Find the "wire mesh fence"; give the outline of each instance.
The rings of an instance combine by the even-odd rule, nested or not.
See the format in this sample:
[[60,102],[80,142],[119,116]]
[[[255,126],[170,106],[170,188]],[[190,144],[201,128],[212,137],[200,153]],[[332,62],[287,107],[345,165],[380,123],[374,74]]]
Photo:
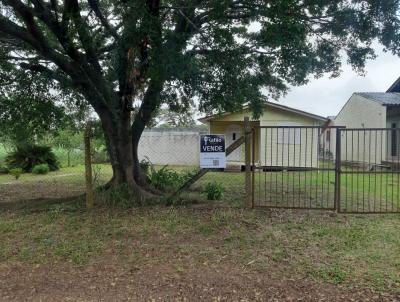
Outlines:
[[[17,149],[14,145],[4,141],[0,143],[0,204],[9,204],[22,201],[34,203],[41,200],[68,199],[85,194],[85,158],[83,132],[74,147],[67,148],[61,145],[50,142],[42,142],[37,145],[47,145],[56,158],[58,169],[37,173],[32,173],[32,167],[19,172],[8,166],[6,159]],[[192,129],[183,130],[179,129],[145,130],[139,145],[139,159],[142,165],[148,165],[147,172],[153,186],[157,186],[157,179],[153,174],[163,174],[165,184],[161,184],[162,189],[171,192],[175,190],[196,171],[200,170],[199,161],[199,139],[204,130]],[[219,200],[240,204],[244,199],[244,176],[241,170],[241,163],[237,162],[231,167],[228,163],[228,169],[213,170],[194,183],[188,190],[191,200],[202,202],[208,199],[207,189],[212,191],[216,187],[222,192],[222,196],[217,196]],[[112,178],[112,168],[107,156],[105,147],[93,142],[91,153],[93,182],[95,188],[101,186]],[[64,142],[65,146],[70,144]]]

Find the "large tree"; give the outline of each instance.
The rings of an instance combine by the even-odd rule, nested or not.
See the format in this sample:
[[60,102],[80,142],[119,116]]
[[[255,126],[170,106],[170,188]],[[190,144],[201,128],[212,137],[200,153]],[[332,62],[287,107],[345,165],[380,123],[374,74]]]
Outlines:
[[197,99],[200,110],[207,112],[238,109],[245,103],[249,103],[255,114],[259,113],[263,100],[268,96],[277,97],[286,91],[289,85],[302,85],[311,77],[329,73],[333,76],[339,75],[343,55],[347,55],[348,61],[355,69],[362,72],[366,59],[375,57],[371,43],[378,41],[388,50],[398,54],[400,49],[399,28],[399,0],[150,0],[0,0],[0,40],[1,66],[37,73],[58,83],[60,89],[73,91],[84,97],[99,116],[107,139],[114,174],[110,184],[128,183],[141,193],[145,180],[140,171],[137,153],[138,144],[143,130],[160,107],[167,105],[173,109],[187,107],[187,100]]

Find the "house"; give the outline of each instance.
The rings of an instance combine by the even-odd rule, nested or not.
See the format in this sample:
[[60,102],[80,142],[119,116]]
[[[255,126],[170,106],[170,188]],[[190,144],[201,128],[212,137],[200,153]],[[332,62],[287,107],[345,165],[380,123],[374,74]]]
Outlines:
[[[336,126],[343,126],[347,128],[354,128],[360,130],[342,131],[341,146],[341,160],[350,162],[355,161],[377,164],[388,163],[395,161],[399,162],[400,149],[399,151],[400,137],[400,131],[395,129],[400,128],[400,78],[385,92],[357,92],[352,95],[334,119],[333,124]],[[332,142],[336,139],[332,137]],[[378,128],[386,128],[380,130]]]
[[[276,167],[288,166],[295,167],[314,167],[318,166],[318,131],[321,129],[313,128],[294,128],[298,126],[307,126],[311,127],[324,125],[328,120],[321,116],[272,102],[265,102],[263,110],[260,118],[251,120],[251,124],[255,129],[254,144],[255,162],[261,166]],[[210,134],[225,134],[226,140],[226,146],[230,145],[236,140],[243,135],[244,131],[243,121],[245,116],[253,116],[250,110],[247,106],[239,112],[216,114],[199,119],[199,121],[207,125]],[[233,165],[242,166],[244,162],[244,145],[237,149],[227,157],[227,165]],[[288,128],[261,128],[264,127],[277,127],[284,126]]]

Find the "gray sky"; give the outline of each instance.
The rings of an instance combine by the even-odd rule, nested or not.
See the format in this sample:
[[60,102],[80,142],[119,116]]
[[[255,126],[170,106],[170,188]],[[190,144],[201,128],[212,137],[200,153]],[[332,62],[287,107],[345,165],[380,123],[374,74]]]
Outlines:
[[332,115],[336,115],[348,99],[349,99],[353,92],[385,92],[389,87],[400,75],[400,58],[389,53],[385,53],[380,50],[376,50],[378,57],[372,61],[368,61],[365,68],[366,76],[359,76],[347,65],[342,66],[343,71],[338,78],[331,79],[327,76],[317,79],[311,79],[308,85],[297,87],[292,87],[288,94],[280,99],[278,103],[306,111],[324,116]]

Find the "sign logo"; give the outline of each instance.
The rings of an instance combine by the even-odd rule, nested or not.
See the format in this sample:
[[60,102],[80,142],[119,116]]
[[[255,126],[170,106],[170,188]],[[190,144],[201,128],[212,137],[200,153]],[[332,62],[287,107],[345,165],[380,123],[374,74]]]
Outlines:
[[225,135],[200,135],[200,168],[226,168],[225,140]]

